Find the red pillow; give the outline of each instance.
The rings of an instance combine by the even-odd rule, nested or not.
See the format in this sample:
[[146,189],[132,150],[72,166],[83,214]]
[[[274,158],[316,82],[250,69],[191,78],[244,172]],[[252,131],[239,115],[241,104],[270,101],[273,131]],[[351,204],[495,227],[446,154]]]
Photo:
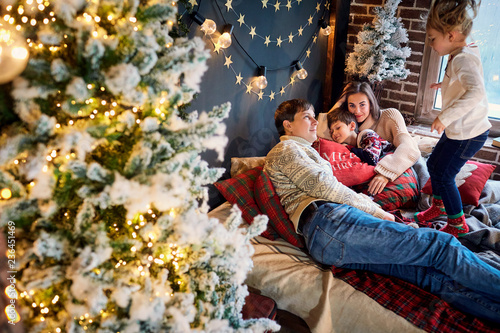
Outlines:
[[[254,197],[254,191],[255,181],[262,171],[263,167],[259,166],[239,174],[232,178],[216,182],[214,185],[224,197],[229,202],[234,205],[236,203],[242,212],[242,217],[248,224],[252,224],[254,217],[262,213],[256,203]],[[279,238],[279,236],[272,228],[268,222],[267,230],[262,233],[262,236],[272,240]]]
[[270,225],[274,231],[283,239],[295,246],[301,248],[305,247],[305,243],[303,237],[297,234],[294,227],[282,205],[278,196],[270,179],[263,170],[255,182],[254,192],[254,196],[259,209],[269,217],[268,229]]
[[337,180],[346,186],[350,187],[356,185],[370,181],[376,174],[374,170],[375,167],[361,161],[359,157],[349,151],[346,147],[341,144],[328,140],[319,137],[318,140],[313,143],[313,147],[317,150],[321,157],[330,162],[332,166],[333,173]]
[[[473,171],[471,175],[467,178],[465,178],[465,183],[458,187],[458,188],[463,204],[468,205],[466,204],[477,206],[479,205],[479,199],[482,191],[487,181],[495,169],[495,165],[486,164],[474,161],[469,161],[465,164],[472,164],[477,165],[477,169]],[[432,188],[431,183],[429,179],[422,189],[422,193],[432,195]]]
[[[382,192],[373,197],[373,201],[381,206],[382,209],[386,211],[391,211],[400,208],[413,208],[417,205],[419,192],[418,189],[416,176],[411,168],[409,168],[402,174],[392,182],[387,183]],[[354,187],[355,191],[367,194],[368,184],[365,184]]]

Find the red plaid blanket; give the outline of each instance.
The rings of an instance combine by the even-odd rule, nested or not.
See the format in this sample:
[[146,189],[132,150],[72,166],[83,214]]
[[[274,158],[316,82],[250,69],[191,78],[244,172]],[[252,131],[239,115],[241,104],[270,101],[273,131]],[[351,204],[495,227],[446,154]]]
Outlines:
[[447,332],[468,332],[472,333],[485,332],[500,332],[498,325],[487,323],[472,316],[455,309],[438,297],[431,294],[412,284],[393,277],[389,277],[366,271],[346,269],[332,267],[332,271],[334,276],[348,283],[356,289],[364,293],[386,308],[401,316],[416,326],[428,332],[444,333]]

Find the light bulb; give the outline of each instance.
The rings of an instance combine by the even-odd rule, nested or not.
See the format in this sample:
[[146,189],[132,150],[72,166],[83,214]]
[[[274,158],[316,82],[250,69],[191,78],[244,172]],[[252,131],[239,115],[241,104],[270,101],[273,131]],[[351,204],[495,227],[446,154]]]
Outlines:
[[293,64],[295,64],[295,68],[298,70],[294,73],[294,77],[295,76],[302,80],[306,78],[308,76],[308,72],[304,69],[301,62],[299,61],[297,61]]
[[303,68],[295,72],[296,77],[297,77],[302,80],[306,78],[307,78],[308,74],[306,70]]
[[216,24],[213,20],[209,19],[205,19],[205,20],[201,26],[201,31],[202,31],[207,35],[212,35],[216,30]]
[[225,32],[220,36],[218,40],[221,47],[223,48],[227,48],[231,45],[232,41],[231,37],[229,33]]
[[261,90],[266,88],[268,84],[266,77],[263,75],[262,75],[258,77],[257,78],[254,82],[255,87]]
[[329,36],[331,34],[332,30],[330,26],[329,25],[324,28],[322,28],[322,32],[324,36]]
[[232,41],[231,35],[234,27],[230,24],[226,24],[223,28],[223,32],[221,36],[219,37],[218,41],[219,45],[223,48],[227,48],[231,45]]
[[0,84],[2,84],[10,81],[23,72],[28,62],[29,55],[25,40],[23,38],[15,29],[11,29],[6,25],[0,25]]

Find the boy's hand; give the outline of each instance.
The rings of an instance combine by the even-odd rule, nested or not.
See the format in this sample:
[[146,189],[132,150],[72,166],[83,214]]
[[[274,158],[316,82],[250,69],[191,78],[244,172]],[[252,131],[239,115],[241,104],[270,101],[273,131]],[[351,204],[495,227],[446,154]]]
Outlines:
[[432,83],[430,86],[431,89],[433,89],[437,90],[441,88],[441,83]]
[[438,117],[436,117],[436,118],[433,122],[431,126],[431,133],[434,129],[435,130],[440,134],[445,130],[445,128],[444,124],[440,121]]
[[371,195],[375,195],[381,192],[389,181],[389,179],[382,175],[378,174],[370,181],[368,191]]

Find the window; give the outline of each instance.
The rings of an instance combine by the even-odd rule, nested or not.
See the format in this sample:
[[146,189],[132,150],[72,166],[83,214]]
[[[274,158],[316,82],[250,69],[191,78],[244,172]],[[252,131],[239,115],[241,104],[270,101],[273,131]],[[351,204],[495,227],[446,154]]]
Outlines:
[[[500,15],[500,4],[491,1],[482,3],[477,17],[474,21],[473,29],[470,38],[475,44],[479,46],[480,50],[489,107],[489,111],[490,121],[493,125],[490,131],[490,135],[500,136],[500,28],[500,24],[496,18]],[[429,88],[430,84],[434,82],[441,82],[447,62],[447,56],[441,58],[426,44],[424,51],[419,92],[417,99],[418,106],[416,116],[418,121],[424,123],[431,123],[439,113],[441,108],[441,97],[440,90],[436,91]]]

